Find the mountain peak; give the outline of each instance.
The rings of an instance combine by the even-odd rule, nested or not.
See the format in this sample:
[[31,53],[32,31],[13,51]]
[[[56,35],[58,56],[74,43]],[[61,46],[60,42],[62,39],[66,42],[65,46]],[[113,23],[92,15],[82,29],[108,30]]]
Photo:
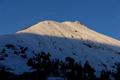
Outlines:
[[48,24],[51,23],[71,23],[80,24],[80,22],[78,21],[69,21],[59,22],[52,20],[47,20],[39,22],[40,23]]
[[58,23],[58,22],[51,20],[47,20],[39,22],[40,23],[48,24],[53,23]]
[[30,27],[28,27],[28,28],[21,31],[19,31],[16,33],[21,32],[26,32],[31,31],[32,32],[37,29],[38,30],[42,28],[49,28],[53,29],[54,28],[55,30],[55,27],[65,29],[67,32],[69,28],[69,30],[72,28],[77,27],[86,29],[87,27],[83,25],[78,21],[73,21],[75,22],[71,21],[58,22],[51,20],[44,20],[46,21],[42,21]]
[[24,30],[16,32],[19,33],[32,33],[40,35],[55,36],[59,37],[63,37],[73,39],[80,39],[89,40],[94,42],[98,42],[104,44],[115,45],[120,46],[120,42],[117,40],[102,34],[90,29],[87,27],[83,25],[78,21],[70,22],[72,21],[58,22],[50,20],[46,20],[46,21],[39,22],[39,23],[28,28]]

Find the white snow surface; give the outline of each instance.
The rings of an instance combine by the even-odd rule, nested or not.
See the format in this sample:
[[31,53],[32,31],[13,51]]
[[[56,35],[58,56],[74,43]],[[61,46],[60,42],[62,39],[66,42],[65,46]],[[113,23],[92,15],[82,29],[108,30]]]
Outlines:
[[[82,66],[87,60],[91,65],[97,72],[101,71],[103,69],[107,69],[111,71],[114,70],[115,63],[120,63],[120,41],[117,40],[99,33],[93,30],[92,30],[78,22],[79,21],[72,22],[68,21],[60,23],[59,22],[51,21],[47,20],[49,21],[44,21],[30,27],[26,29],[19,31],[14,34],[0,36],[0,51],[2,50],[5,46],[7,44],[13,44],[16,48],[16,50],[19,50],[18,46],[28,47],[26,54],[28,58],[32,57],[33,55],[32,51],[39,52],[43,51],[48,52],[51,54],[52,58],[59,58],[59,59],[64,61],[66,57],[70,57],[76,60],[76,62],[81,62]],[[5,60],[0,60],[0,65],[5,66],[12,69],[9,71],[16,73],[16,74],[20,74],[25,72],[29,72],[32,71],[30,67],[27,66],[27,59],[21,58],[21,57],[14,54],[12,49],[7,49],[8,57],[5,58]],[[0,57],[1,56],[4,55],[0,52]]]

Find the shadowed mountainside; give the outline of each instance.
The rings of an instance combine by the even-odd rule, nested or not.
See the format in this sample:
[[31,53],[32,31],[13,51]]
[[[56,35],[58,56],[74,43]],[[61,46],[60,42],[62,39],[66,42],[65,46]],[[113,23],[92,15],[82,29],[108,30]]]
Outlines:
[[[70,57],[74,59],[75,59],[76,62],[81,62],[83,65],[86,61],[90,61],[89,62],[96,70],[101,71],[101,69],[106,69],[111,70],[114,68],[114,64],[120,62],[120,52],[119,52],[120,47],[112,45],[105,44],[94,42],[89,40],[85,40],[81,39],[82,40],[64,38],[60,37],[50,36],[41,36],[36,34],[28,33],[18,33],[18,34],[2,36],[0,38],[0,48],[1,60],[3,56],[5,59],[0,61],[0,64],[3,65],[10,66],[14,71],[19,73],[20,72],[24,72],[25,69],[25,72],[28,67],[27,66],[23,66],[23,64],[26,65],[26,59],[27,59],[33,56],[33,53],[37,53],[43,51],[47,53],[51,53],[51,57],[54,58],[59,58],[59,59],[64,61],[66,57]],[[27,58],[22,58],[20,57],[24,54],[25,54]],[[4,54],[7,54],[7,56],[6,58]],[[21,65],[21,69],[19,71],[19,68]],[[15,67],[15,71],[14,69]],[[18,64],[19,63],[21,64]],[[21,70],[22,69],[24,70]]]

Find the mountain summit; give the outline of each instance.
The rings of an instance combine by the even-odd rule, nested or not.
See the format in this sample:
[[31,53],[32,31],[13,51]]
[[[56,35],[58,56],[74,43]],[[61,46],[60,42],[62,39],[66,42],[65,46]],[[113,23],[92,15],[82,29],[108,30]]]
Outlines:
[[106,44],[120,46],[120,41],[114,39],[104,35],[92,30],[85,26],[81,24],[79,24],[81,23],[77,21],[73,22],[68,21],[60,23],[59,22],[51,21],[45,21],[41,22],[26,29],[24,30],[16,32],[19,33],[31,33],[41,35],[53,36],[60,37],[68,38],[73,39],[71,38],[76,39],[80,39],[89,40],[97,42],[104,44]]
[[19,31],[14,34],[0,36],[0,65],[5,67],[7,70],[16,74],[21,74],[25,72],[31,72],[35,70],[31,68],[31,67],[27,65],[28,60],[32,58],[35,55],[42,52],[48,53],[51,55],[51,59],[58,59],[63,61],[64,62],[66,58],[67,57],[71,58],[75,60],[75,62],[80,63],[81,63],[83,66],[87,60],[91,66],[95,69],[96,73],[101,71],[104,69],[106,69],[110,71],[114,71],[115,69],[115,64],[120,63],[120,41],[99,33],[95,31],[90,29],[79,22],[78,21],[72,22],[68,21],[59,23],[60,22],[50,21],[43,21],[26,29]]

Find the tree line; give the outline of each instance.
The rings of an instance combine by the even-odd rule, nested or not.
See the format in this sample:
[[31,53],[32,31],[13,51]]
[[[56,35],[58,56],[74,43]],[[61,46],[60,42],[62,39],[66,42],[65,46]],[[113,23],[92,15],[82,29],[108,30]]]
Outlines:
[[[64,79],[65,80],[113,80],[111,79],[116,80],[120,80],[120,67],[119,63],[117,66],[117,70],[116,72],[112,72],[106,71],[105,70],[101,71],[101,75],[98,77],[96,77],[94,67],[93,69],[91,65],[90,65],[88,61],[85,62],[84,66],[81,65],[81,63],[76,63],[74,59],[70,57],[66,57],[64,63],[62,60],[56,59],[51,59],[51,57],[50,53],[40,52],[41,53],[33,54],[35,55],[31,58],[29,58],[26,64],[33,69],[35,70],[32,72],[26,72],[20,75],[16,75],[12,73],[8,72],[8,70],[4,67],[0,68],[0,80],[46,80],[51,76],[56,77],[60,77]],[[112,75],[112,79],[111,77]]]

